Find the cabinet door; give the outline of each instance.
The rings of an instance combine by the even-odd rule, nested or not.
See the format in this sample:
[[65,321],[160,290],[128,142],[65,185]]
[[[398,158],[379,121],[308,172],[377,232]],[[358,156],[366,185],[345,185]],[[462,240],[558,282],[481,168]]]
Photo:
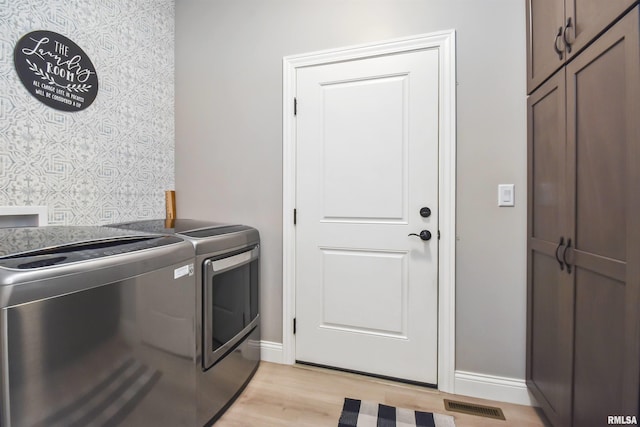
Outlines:
[[565,156],[565,76],[564,69],[557,73],[530,96],[528,102],[528,288],[527,383],[553,425],[569,425],[571,414],[573,303],[573,285],[561,268],[557,258],[562,252],[567,236],[562,234],[566,229]]
[[639,0],[527,0],[527,88],[530,93],[569,59],[577,54],[610,25],[634,5]]
[[[562,32],[564,23],[564,0],[527,0],[527,18],[526,22],[527,28],[527,90],[529,94],[541,83],[562,65],[565,57],[562,33],[558,37],[558,32]],[[559,48],[560,54],[555,50]]]
[[567,66],[567,131],[569,216],[576,219],[570,224],[575,246],[568,251],[569,262],[573,267],[570,275],[575,287],[574,388],[574,426],[605,425],[609,414],[638,415],[639,345],[639,306],[638,290],[640,283],[640,133],[639,129],[640,99],[639,17],[637,7]]
[[566,50],[569,58],[574,56],[592,40],[605,30],[612,23],[634,4],[638,0],[565,0],[565,6],[564,37],[567,43]]

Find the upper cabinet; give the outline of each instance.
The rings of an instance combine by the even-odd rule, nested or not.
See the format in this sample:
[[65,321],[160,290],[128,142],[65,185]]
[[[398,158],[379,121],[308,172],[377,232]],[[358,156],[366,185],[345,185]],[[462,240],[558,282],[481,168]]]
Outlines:
[[526,0],[527,4],[527,89],[530,93],[579,52],[635,4],[638,0]]

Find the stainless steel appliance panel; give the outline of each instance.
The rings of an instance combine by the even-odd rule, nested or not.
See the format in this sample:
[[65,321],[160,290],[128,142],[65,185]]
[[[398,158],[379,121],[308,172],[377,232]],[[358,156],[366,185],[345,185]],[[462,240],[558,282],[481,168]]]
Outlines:
[[224,414],[225,410],[229,407],[251,379],[259,366],[260,360],[260,327],[259,325],[247,336],[229,353],[215,364],[213,368],[203,372],[201,371],[197,377],[198,398],[197,402],[198,412],[198,425],[211,425]]
[[[123,280],[105,281],[99,286],[89,278],[85,289],[5,307],[0,310],[0,341],[2,356],[3,427],[30,426],[192,426],[196,425],[196,377],[194,367],[196,356],[196,288],[190,259]],[[65,281],[63,276],[52,281],[21,282],[14,288],[24,286],[39,289],[55,286],[55,281]],[[119,276],[117,266],[107,267],[98,270],[104,279],[112,272],[114,277]],[[139,269],[145,270],[145,260],[139,260]],[[72,281],[81,280],[81,275],[72,276]]]
[[[196,360],[195,364],[197,389],[197,425],[208,424],[216,420],[241,392],[258,367],[260,360],[260,332],[258,307],[259,279],[258,265],[260,236],[258,230],[249,226],[184,219],[169,220],[151,220],[109,225],[116,228],[157,233],[172,233],[189,241],[195,250],[196,303]],[[249,262],[252,266],[254,281],[249,280],[251,290],[243,291],[248,298],[236,304],[230,304],[231,310],[223,316],[224,307],[218,307],[218,313],[223,317],[232,316],[233,311],[242,312],[237,323],[243,325],[242,330],[236,327],[226,331],[217,328],[215,334],[225,337],[220,342],[229,339],[226,343],[216,346],[213,342],[213,288],[207,289],[218,274],[221,279],[225,271],[233,271],[234,267],[240,267],[236,274],[247,275],[247,268],[242,267]],[[232,292],[228,298],[234,300]],[[231,284],[235,280],[224,281]]]

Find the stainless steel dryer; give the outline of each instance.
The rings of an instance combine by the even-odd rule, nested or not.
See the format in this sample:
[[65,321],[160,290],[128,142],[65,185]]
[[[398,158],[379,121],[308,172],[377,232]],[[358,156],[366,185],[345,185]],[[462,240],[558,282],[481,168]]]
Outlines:
[[162,235],[94,227],[39,227],[0,229],[0,405],[2,426],[189,426],[197,425],[195,404],[196,382],[193,366],[195,359],[195,294],[192,244],[172,235]]
[[248,226],[184,219],[166,220],[162,219],[110,225],[118,228],[164,234],[171,233],[190,241],[195,249],[195,274],[197,284],[198,336],[197,349],[198,359],[197,363],[198,425],[214,423],[234,401],[252,377],[260,362],[259,287],[259,234],[256,229]]

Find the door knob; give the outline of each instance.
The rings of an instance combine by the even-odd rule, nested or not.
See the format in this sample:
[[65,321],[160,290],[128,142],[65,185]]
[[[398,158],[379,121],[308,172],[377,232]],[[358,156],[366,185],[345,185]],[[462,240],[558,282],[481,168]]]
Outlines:
[[412,233],[407,236],[415,236],[419,237],[424,241],[430,240],[432,236],[431,232],[427,230],[422,230],[419,234],[413,233]]
[[422,207],[419,212],[422,217],[429,217],[431,214],[431,209],[428,207]]

